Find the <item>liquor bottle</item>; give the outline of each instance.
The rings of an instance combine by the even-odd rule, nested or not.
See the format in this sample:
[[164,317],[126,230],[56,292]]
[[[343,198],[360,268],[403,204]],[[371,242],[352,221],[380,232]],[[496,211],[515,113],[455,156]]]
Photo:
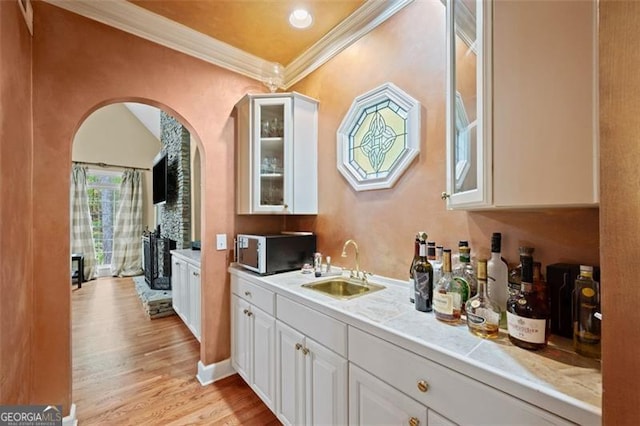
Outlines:
[[452,271],[455,271],[456,267],[458,267],[460,263],[460,258],[459,251],[461,247],[469,247],[469,245],[468,241],[464,240],[460,240],[458,244],[458,252],[452,253],[452,258],[451,262],[452,266]]
[[470,261],[470,248],[467,246],[461,246],[459,249],[459,254],[460,264],[453,269],[453,277],[460,283],[463,288],[463,294],[462,305],[464,314],[464,308],[466,301],[477,293],[477,283],[475,271]]
[[432,264],[434,272],[434,283],[437,283],[443,275],[443,246],[436,246],[436,260]]
[[487,292],[487,261],[484,259],[478,259],[477,266],[477,273],[478,293],[466,302],[465,308],[467,319],[467,326],[472,333],[480,337],[487,338],[494,338],[498,337],[499,331],[499,325],[501,314],[501,310],[497,303],[492,300]]
[[534,290],[533,285],[533,259],[527,252],[521,256],[521,287],[518,295],[510,298],[507,307],[507,318],[509,339],[515,345],[527,349],[534,350],[538,350],[546,347],[548,341],[550,330],[550,313],[547,304],[541,301]]
[[462,302],[462,285],[453,277],[451,267],[451,250],[445,249],[443,253],[442,276],[436,284],[434,291],[434,295],[433,308],[435,312],[435,316],[438,320],[450,323],[457,323],[461,320]]
[[508,264],[502,259],[501,252],[501,233],[493,233],[491,239],[491,257],[487,263],[487,270],[488,280],[487,284],[488,295],[499,307],[501,312],[500,325],[502,328],[506,328],[506,306],[509,295],[508,278]]
[[415,286],[413,278],[413,268],[415,264],[419,259],[419,250],[421,238],[422,239],[426,240],[426,233],[421,231],[416,234],[415,238],[414,247],[414,256],[410,265],[409,274],[409,278],[408,282],[409,286],[409,299],[411,303],[414,303]]
[[414,301],[415,309],[419,311],[428,312],[432,311],[433,279],[433,270],[426,256],[426,238],[420,240],[419,259],[413,267],[413,275],[415,290]]
[[[509,269],[509,274],[508,281],[509,291],[510,295],[514,296],[518,296],[520,291],[521,271],[521,264],[518,264],[516,267]],[[519,256],[525,255],[532,256],[535,248],[530,247],[526,247],[522,246],[524,247],[519,247]]]
[[541,302],[546,304],[550,307],[550,302],[549,295],[547,290],[547,286],[541,271],[541,262],[534,261],[533,266],[533,289],[537,297]]
[[435,268],[436,258],[436,247],[435,245],[436,243],[432,241],[428,241],[427,244],[427,258],[432,267],[432,268],[434,272],[434,288],[437,283]]
[[580,265],[580,274],[575,282],[573,306],[573,340],[574,350],[581,355],[593,358],[600,358],[601,354],[601,324],[599,319],[594,315],[600,311],[600,298],[599,283],[593,280],[593,268],[590,266]]

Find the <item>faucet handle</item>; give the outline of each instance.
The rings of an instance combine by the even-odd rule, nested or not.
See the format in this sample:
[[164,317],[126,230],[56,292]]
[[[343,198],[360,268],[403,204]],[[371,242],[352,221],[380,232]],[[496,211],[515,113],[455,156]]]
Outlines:
[[373,273],[368,272],[366,271],[362,271],[362,278],[361,276],[362,281],[366,284],[368,284],[368,276],[373,276]]

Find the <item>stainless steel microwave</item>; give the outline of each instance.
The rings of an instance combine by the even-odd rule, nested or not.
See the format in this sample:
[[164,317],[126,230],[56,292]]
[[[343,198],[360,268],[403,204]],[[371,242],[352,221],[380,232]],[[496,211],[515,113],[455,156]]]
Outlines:
[[263,275],[267,275],[299,269],[306,263],[313,263],[313,257],[316,250],[316,235],[309,233],[286,233],[274,235],[255,235],[239,234],[236,239],[236,261],[240,266]]

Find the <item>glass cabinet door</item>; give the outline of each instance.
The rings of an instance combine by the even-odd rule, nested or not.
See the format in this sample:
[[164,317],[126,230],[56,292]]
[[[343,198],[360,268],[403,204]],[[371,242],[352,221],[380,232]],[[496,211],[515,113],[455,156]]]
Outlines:
[[289,206],[288,198],[291,191],[289,187],[291,179],[289,164],[291,160],[290,134],[291,100],[287,98],[276,98],[272,99],[256,99],[254,106],[254,141],[256,141],[254,163],[256,168],[254,184],[257,196],[254,200],[254,210],[264,212],[281,212],[286,213]]
[[491,205],[492,176],[491,151],[491,114],[490,87],[491,0],[447,0],[447,49],[448,61],[447,84],[447,190],[443,197],[448,198],[448,208]]

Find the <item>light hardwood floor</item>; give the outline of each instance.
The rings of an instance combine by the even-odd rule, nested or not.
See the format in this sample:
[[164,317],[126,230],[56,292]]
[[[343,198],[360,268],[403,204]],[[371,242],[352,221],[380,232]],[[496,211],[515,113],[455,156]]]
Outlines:
[[130,278],[104,278],[83,284],[81,289],[72,288],[73,397],[80,425],[184,425],[188,424],[217,425],[262,425],[279,424],[276,418],[237,374],[207,386],[201,386],[195,377],[199,355],[199,343],[176,315],[160,319],[150,320],[146,317]]

